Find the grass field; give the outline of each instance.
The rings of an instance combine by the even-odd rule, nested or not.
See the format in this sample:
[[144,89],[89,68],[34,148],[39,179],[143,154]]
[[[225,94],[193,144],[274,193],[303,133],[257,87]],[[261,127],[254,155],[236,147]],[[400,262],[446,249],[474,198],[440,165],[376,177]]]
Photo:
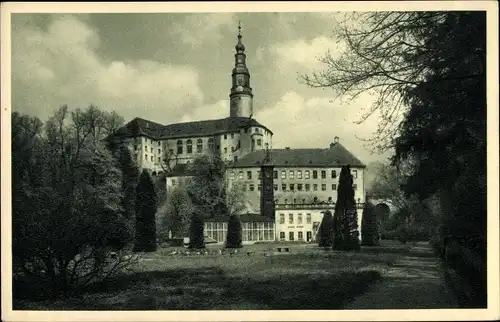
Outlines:
[[405,248],[386,247],[365,249],[358,253],[348,253],[319,250],[316,245],[295,245],[290,247],[290,253],[274,253],[276,245],[263,244],[247,246],[236,255],[218,254],[217,246],[210,246],[211,255],[170,255],[172,248],[163,248],[153,253],[145,254],[139,263],[135,264],[131,270],[77,296],[56,300],[38,302],[14,299],[14,309],[47,310],[179,310],[280,309],[338,309],[358,295],[366,291],[367,287],[381,277],[381,273],[392,265],[399,257]]

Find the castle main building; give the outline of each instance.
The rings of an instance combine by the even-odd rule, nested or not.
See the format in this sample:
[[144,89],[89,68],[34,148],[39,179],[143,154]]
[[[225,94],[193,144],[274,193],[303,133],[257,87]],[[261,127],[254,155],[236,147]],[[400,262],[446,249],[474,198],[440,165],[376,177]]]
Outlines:
[[[150,171],[153,176],[167,174],[167,191],[190,177],[189,164],[198,156],[210,153],[218,155],[230,164],[227,171],[230,186],[234,184],[240,185],[244,192],[247,210],[240,216],[243,229],[243,241],[246,243],[277,240],[288,241],[313,241],[325,210],[333,211],[336,199],[336,193],[340,171],[343,165],[349,165],[354,179],[355,198],[358,205],[358,221],[361,222],[361,208],[365,200],[363,171],[366,166],[344,147],[336,136],[329,147],[301,149],[272,149],[273,132],[254,118],[253,101],[253,94],[250,82],[250,73],[246,63],[245,47],[242,42],[241,32],[239,30],[235,50],[235,66],[232,72],[232,86],[230,90],[229,118],[163,125],[136,117],[117,131],[114,137],[128,144],[139,167]],[[227,226],[227,218],[218,217],[205,224],[205,235],[221,242],[225,241]]]

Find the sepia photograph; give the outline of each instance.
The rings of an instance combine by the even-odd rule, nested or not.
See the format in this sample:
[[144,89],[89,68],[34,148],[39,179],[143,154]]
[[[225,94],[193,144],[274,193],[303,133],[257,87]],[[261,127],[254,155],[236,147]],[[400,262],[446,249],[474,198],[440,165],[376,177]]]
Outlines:
[[[17,313],[43,314],[60,311],[111,312],[105,320],[118,319],[124,311],[178,312],[198,312],[198,320],[223,320],[224,311],[240,312],[239,321],[273,310],[275,319],[336,320],[358,310],[370,310],[364,319],[381,319],[377,314],[397,310],[449,310],[442,320],[466,318],[499,318],[498,296],[498,4],[493,2],[461,2],[466,7],[458,11],[458,1],[429,2],[407,7],[372,3],[333,2],[322,6],[260,3],[171,3],[154,11],[152,4],[97,4],[29,6],[2,4],[2,68],[2,320],[24,320]],[[394,312],[386,320],[422,320],[419,316]],[[86,320],[82,312],[76,320]]]

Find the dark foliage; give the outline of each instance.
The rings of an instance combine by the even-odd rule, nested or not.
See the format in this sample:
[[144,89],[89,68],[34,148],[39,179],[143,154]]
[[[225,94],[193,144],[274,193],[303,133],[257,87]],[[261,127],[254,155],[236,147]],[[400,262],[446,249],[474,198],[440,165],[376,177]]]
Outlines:
[[136,201],[135,205],[136,209],[136,238],[134,247],[134,251],[139,252],[148,252],[155,251],[157,246],[156,241],[156,221],[155,217],[157,209],[156,199],[157,197],[152,179],[148,171],[147,170],[143,170],[138,183],[136,191]]
[[238,215],[231,215],[229,218],[228,224],[227,237],[226,244],[226,248],[241,248],[242,246],[242,228],[240,220]]
[[204,216],[196,211],[192,213],[190,224],[190,234],[189,249],[198,249],[205,248],[204,233]]
[[361,229],[362,245],[367,246],[376,246],[380,244],[379,226],[379,222],[375,212],[375,207],[370,202],[366,202],[364,206],[362,220],[361,225]]
[[321,247],[331,247],[333,244],[333,229],[334,223],[332,213],[329,211],[325,211],[322,221],[319,228],[319,237],[318,246]]
[[349,165],[343,166],[340,174],[337,201],[335,205],[335,230],[334,232],[335,236],[333,248],[337,250],[359,250],[360,248],[356,205],[354,197],[353,180]]

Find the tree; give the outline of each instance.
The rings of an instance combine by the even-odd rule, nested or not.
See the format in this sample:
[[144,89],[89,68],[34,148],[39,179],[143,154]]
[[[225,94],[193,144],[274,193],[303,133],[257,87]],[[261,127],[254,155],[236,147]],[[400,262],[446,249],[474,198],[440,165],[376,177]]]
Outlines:
[[338,242],[333,245],[334,249],[343,250],[357,250],[360,248],[359,241],[359,234],[357,220],[357,214],[356,205],[354,197],[353,180],[349,166],[347,165],[342,167],[339,179],[338,194],[337,201],[335,205],[335,217],[336,229],[334,233],[337,237],[334,239]]
[[205,248],[204,235],[204,216],[195,211],[191,214],[190,229],[190,234],[189,249],[198,249]]
[[120,185],[122,174],[110,151],[98,140],[91,139],[95,127],[94,120],[89,113],[69,113],[67,106],[62,106],[44,125],[38,119],[16,113],[12,113],[12,145],[13,177],[13,255],[14,284],[26,281],[43,285],[43,290],[55,295],[72,287],[81,287],[105,278],[128,264],[130,262],[119,255],[116,260],[108,256],[109,250],[122,251],[131,233],[127,226],[121,203],[123,194]]
[[376,218],[375,207],[368,200],[364,206],[362,220],[361,234],[362,240],[362,245],[369,246],[374,246],[379,245],[380,241],[379,228],[379,224],[377,216]]
[[136,191],[136,241],[134,246],[134,250],[139,252],[144,251],[148,252],[155,251],[157,246],[156,243],[156,221],[155,216],[157,209],[156,198],[156,194],[152,180],[147,169],[142,171]]
[[190,216],[194,209],[186,190],[186,186],[180,185],[172,189],[169,193],[166,201],[160,208],[158,214],[160,221],[160,227],[163,234],[168,234],[169,230],[171,233],[173,238],[181,238],[188,235]]
[[319,229],[319,241],[318,246],[321,247],[325,248],[330,247],[333,245],[333,219],[332,215],[330,211],[325,211]]
[[242,228],[240,220],[238,215],[233,215],[229,216],[227,235],[226,244],[226,248],[241,248],[242,246]]

